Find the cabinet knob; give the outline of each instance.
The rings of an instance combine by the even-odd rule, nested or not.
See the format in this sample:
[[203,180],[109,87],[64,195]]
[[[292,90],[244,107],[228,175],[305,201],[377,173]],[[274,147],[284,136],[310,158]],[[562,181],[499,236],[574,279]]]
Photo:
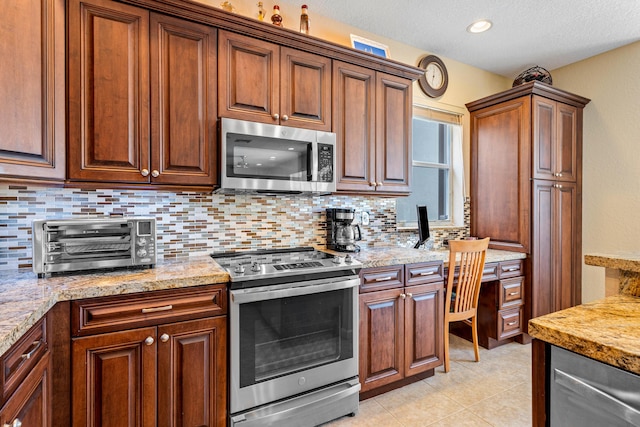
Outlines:
[[150,336],[146,338],[144,342],[146,346],[147,345],[151,345],[155,342],[153,337]]
[[145,177],[149,175],[149,170],[145,168],[141,170],[141,175]]
[[287,121],[289,119],[288,115],[283,115],[282,117],[282,121]]
[[381,182],[379,182],[375,185],[378,186],[383,186],[383,183]]
[[376,186],[376,183],[375,182],[371,182],[370,181],[369,186],[374,187]]
[[273,114],[272,117],[274,120],[279,120],[280,116],[279,118],[279,114],[275,113],[277,114]]
[[563,176],[562,173],[555,173],[555,176],[558,177],[562,177]]
[[154,177],[154,178],[159,176],[160,174],[158,170],[153,170],[151,173],[152,177]]
[[412,293],[408,293],[406,294],[408,298],[412,298],[413,294],[412,296]]
[[160,336],[160,339],[163,343],[169,341],[169,337],[170,338],[168,334],[165,333]]
[[555,184],[554,187],[559,189],[563,188],[561,184]]
[[407,295],[403,293],[401,293],[400,296],[402,299],[405,299]]

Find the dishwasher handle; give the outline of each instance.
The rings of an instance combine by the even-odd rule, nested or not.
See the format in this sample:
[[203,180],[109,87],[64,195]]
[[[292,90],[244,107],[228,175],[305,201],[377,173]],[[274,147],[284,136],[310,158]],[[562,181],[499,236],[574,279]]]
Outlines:
[[578,378],[559,369],[554,368],[554,382],[581,396],[588,401],[592,402],[597,401],[600,407],[611,414],[628,422],[634,425],[640,425],[640,411],[615,397],[597,388]]

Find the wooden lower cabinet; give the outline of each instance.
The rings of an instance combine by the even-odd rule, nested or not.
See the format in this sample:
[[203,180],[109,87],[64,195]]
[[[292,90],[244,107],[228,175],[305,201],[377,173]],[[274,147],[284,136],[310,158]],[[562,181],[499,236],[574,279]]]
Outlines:
[[2,407],[0,411],[0,426],[48,427],[53,425],[51,421],[51,382],[50,353],[47,352],[45,356],[41,358],[34,368],[22,382],[11,396]]
[[[105,297],[72,302],[72,329],[75,335],[71,342],[72,404],[72,425],[77,427],[94,426],[144,427],[149,426],[177,427],[182,426],[227,426],[227,318],[226,285],[213,285],[179,290],[160,291],[121,297]],[[217,313],[222,314],[203,317],[203,313]],[[93,334],[85,334],[90,329],[101,331]]]
[[[359,371],[361,387],[361,396],[367,397],[377,393],[373,390],[385,391],[413,380],[431,376],[434,368],[442,364],[443,350],[443,314],[444,304],[443,295],[442,262],[363,269],[361,273],[360,316]],[[412,271],[418,267],[435,273],[420,279],[412,279]],[[422,283],[405,287],[405,276],[410,283]]]

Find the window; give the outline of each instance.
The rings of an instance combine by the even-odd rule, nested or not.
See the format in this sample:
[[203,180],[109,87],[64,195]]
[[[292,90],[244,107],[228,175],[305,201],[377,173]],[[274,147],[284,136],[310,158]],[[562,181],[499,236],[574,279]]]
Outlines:
[[398,198],[396,205],[398,228],[413,228],[417,227],[416,205],[427,205],[430,224],[438,226],[463,226],[463,176],[461,115],[434,110],[419,106],[414,106],[412,128],[412,164],[411,195],[404,198]]

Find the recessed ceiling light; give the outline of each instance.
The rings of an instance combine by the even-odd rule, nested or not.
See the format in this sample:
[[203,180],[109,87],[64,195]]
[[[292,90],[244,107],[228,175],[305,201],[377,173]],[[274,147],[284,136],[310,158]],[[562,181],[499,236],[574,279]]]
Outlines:
[[479,20],[473,23],[467,27],[467,31],[471,33],[479,33],[484,32],[488,30],[492,27],[492,22],[488,20]]

